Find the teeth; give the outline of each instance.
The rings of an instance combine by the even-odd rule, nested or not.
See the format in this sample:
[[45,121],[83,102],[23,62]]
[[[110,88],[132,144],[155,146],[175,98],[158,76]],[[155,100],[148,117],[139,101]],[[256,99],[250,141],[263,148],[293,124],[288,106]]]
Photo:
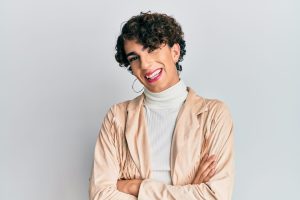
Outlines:
[[149,76],[146,76],[147,79],[151,79],[155,77],[159,74],[161,70],[158,70],[156,71]]

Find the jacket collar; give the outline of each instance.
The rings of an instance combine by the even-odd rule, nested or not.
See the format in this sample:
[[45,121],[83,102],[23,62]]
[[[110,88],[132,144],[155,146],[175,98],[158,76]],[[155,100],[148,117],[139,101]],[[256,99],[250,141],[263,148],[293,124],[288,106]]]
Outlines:
[[[128,146],[131,156],[133,160],[140,172],[142,178],[149,178],[150,176],[151,163],[150,162],[150,150],[149,146],[146,121],[143,107],[145,95],[142,94],[137,97],[129,102],[127,108],[127,115],[125,135]],[[179,153],[184,150],[184,146],[189,130],[195,130],[199,125],[196,123],[190,123],[197,120],[197,116],[203,112],[207,111],[207,105],[204,99],[196,94],[192,89],[188,87],[188,95],[184,103],[179,112],[176,123],[175,129],[173,134],[171,154],[171,171],[172,179],[173,183],[178,181],[174,174],[178,173],[179,168],[175,166],[177,166]],[[185,128],[190,125],[191,127]]]

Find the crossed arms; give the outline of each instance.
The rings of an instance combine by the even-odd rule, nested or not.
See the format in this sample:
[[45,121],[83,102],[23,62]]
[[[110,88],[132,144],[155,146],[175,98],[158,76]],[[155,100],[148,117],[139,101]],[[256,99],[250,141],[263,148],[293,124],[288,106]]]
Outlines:
[[95,154],[92,174],[90,180],[90,189],[89,187],[90,200],[100,200],[105,199],[118,200],[116,199],[125,200],[165,200],[175,199],[208,200],[214,199],[217,200],[230,200],[232,195],[233,183],[233,127],[230,115],[226,107],[222,103],[220,108],[211,127],[212,134],[206,138],[208,153],[202,158],[196,175],[191,183],[186,185],[169,185],[150,179],[143,179],[119,180],[119,174],[120,170],[117,155],[117,148],[114,144],[114,137],[110,133],[112,129],[114,116],[111,110],[107,115],[102,125],[95,149]]

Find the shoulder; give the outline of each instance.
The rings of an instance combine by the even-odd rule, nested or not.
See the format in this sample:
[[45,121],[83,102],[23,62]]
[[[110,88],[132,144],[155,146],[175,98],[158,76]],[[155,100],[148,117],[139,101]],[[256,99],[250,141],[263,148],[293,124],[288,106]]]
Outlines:
[[210,115],[218,115],[218,114],[226,112],[229,113],[229,108],[225,102],[219,99],[207,98],[199,95],[194,91],[190,88],[189,89],[189,98],[187,102],[192,106],[197,113],[202,113],[204,112]]
[[189,104],[193,107],[194,112],[199,113],[201,113],[203,117],[207,119],[209,121],[215,121],[224,120],[231,121],[231,116],[228,105],[223,101],[219,99],[207,98],[199,95],[194,91],[190,88],[189,89],[189,93],[190,99],[188,100]]
[[129,111],[127,110],[135,109],[139,107],[143,100],[143,94],[142,94],[138,96],[133,99],[129,100],[128,100],[121,102],[115,104],[110,107],[110,111],[114,113],[123,113]]
[[126,121],[127,115],[129,110],[138,110],[140,107],[143,101],[144,96],[142,94],[130,100],[128,100],[114,104],[110,107],[105,117],[109,119],[109,121],[113,122],[117,121],[122,123],[122,122]]
[[234,125],[233,124],[233,122],[231,114],[228,106],[224,101],[217,99],[213,99],[205,98],[206,103],[207,107],[207,118],[209,122],[210,120],[211,126],[212,128],[218,126],[223,126],[225,127]]
[[209,111],[212,112],[216,113],[229,112],[229,108],[225,102],[223,100],[217,99],[204,98],[206,103],[206,105]]
[[207,129],[211,131],[207,132],[207,137],[212,133],[218,133],[216,132],[223,133],[224,131],[229,134],[223,134],[224,136],[230,134],[231,134],[233,126],[233,122],[231,114],[228,106],[223,100],[211,98],[208,98],[197,95],[195,95],[195,100],[198,102],[202,102],[202,103],[198,105],[202,105],[202,112],[199,119],[201,119],[206,123],[204,123]]

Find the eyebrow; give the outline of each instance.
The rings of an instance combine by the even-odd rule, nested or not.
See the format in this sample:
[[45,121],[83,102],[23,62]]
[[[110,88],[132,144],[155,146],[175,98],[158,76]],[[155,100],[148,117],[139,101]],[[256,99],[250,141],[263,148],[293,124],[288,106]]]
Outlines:
[[131,53],[126,54],[126,58],[129,58],[127,57],[134,55],[138,55],[134,52],[129,52]]

